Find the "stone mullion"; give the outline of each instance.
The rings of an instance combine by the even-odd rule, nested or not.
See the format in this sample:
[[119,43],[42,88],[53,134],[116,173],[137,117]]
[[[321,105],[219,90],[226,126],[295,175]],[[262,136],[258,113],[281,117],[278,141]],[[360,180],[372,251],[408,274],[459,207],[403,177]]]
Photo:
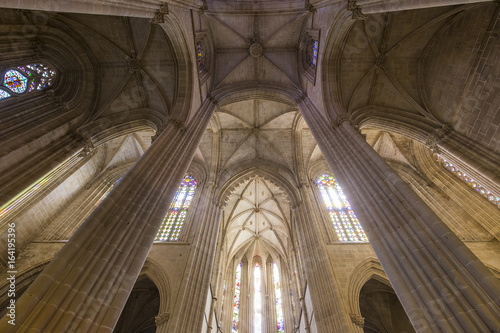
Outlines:
[[[85,222],[18,302],[16,332],[23,332],[29,329],[59,332],[71,330],[90,332],[111,332],[116,322],[147,256],[168,207],[165,203],[171,201],[183,176],[187,169],[214,110],[214,105],[210,102],[205,102],[198,113],[199,117],[193,119],[182,133],[170,124],[110,194]],[[0,331],[11,332],[13,327],[4,320],[0,322]],[[138,246],[130,246],[131,242]]]
[[276,299],[273,280],[273,274],[272,261],[268,261],[266,264],[266,284],[267,288],[266,293],[266,305],[267,309],[265,319],[266,326],[265,324],[266,329],[263,333],[275,333],[277,325],[276,312]]
[[174,331],[185,332],[197,332],[201,331],[203,321],[205,312],[205,305],[211,278],[217,244],[217,239],[222,210],[210,201],[213,190],[212,186],[208,186],[204,189],[207,193],[203,194],[205,209],[206,212],[199,225],[199,230],[188,260],[189,269],[188,274],[185,279],[185,285],[182,287],[183,293],[178,309],[180,309],[174,317],[176,319]]
[[[223,332],[230,332],[231,330],[233,309],[233,301],[235,293],[235,287],[236,267],[234,267],[234,264],[231,260],[231,264],[229,265],[227,273],[225,275],[227,283],[226,284],[226,288],[224,296],[224,300],[223,305],[221,309],[221,322],[220,326]],[[240,310],[241,308],[241,293],[240,295]]]
[[[328,163],[339,179],[343,180],[350,200],[361,222],[365,226],[371,243],[399,297],[417,331],[437,331],[447,326],[448,330],[466,332],[494,327],[500,323],[498,307],[495,303],[495,299],[499,299],[499,284],[485,267],[405,183],[397,175],[346,121],[333,132],[321,119],[323,117],[307,98],[301,105],[301,110]],[[435,279],[436,275],[443,278]]]
[[282,295],[282,301],[284,324],[285,332],[294,332],[294,326],[293,313],[291,303],[292,301],[290,295],[290,291],[291,287],[289,283],[289,273],[285,266],[283,260],[279,268],[280,272],[280,283]]
[[336,282],[330,272],[329,261],[325,246],[322,241],[318,239],[318,228],[315,221],[311,217],[310,211],[311,203],[310,190],[302,187],[301,192],[304,201],[295,209],[297,220],[297,228],[300,247],[303,258],[308,258],[303,262],[304,266],[307,282],[311,297],[315,320],[319,332],[351,332],[351,327],[347,313],[343,308]]
[[240,329],[237,333],[251,333],[251,320],[250,311],[252,307],[250,301],[251,299],[250,290],[251,281],[249,281],[249,274],[250,266],[247,261],[242,262],[241,288],[240,299]]

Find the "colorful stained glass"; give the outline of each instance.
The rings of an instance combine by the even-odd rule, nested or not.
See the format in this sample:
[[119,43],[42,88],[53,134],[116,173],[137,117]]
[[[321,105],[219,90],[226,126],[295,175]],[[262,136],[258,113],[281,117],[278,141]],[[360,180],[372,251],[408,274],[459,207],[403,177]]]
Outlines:
[[[25,66],[18,66],[17,69],[11,69],[7,70],[4,76],[2,85],[14,92],[19,94],[27,92],[40,91],[52,85],[56,76],[55,70],[43,64],[29,64]],[[0,99],[1,99],[11,96],[6,92],[0,92]]]
[[444,167],[452,173],[459,178],[477,192],[487,199],[487,200],[498,208],[500,208],[500,197],[497,195],[489,191],[483,187],[471,178],[464,173],[459,170],[449,162],[443,158],[438,156],[438,158]]
[[196,44],[196,51],[197,59],[200,71],[201,70],[205,67],[204,66],[203,55],[202,42],[200,41],[199,40]]
[[11,95],[7,92],[1,89],[0,90],[0,100],[10,97]]
[[368,240],[365,233],[362,228],[340,186],[333,176],[325,174],[318,178],[316,182],[322,197],[326,205],[335,230],[340,241],[361,242],[367,242]]
[[4,80],[3,85],[8,88],[13,92],[18,93],[22,93],[26,91],[28,79],[22,74],[19,71],[15,70],[9,70],[5,73],[4,78]]
[[281,290],[279,273],[279,269],[276,263],[273,263],[273,281],[275,289],[276,303],[277,328],[277,332],[280,333],[284,333],[284,320],[283,316],[282,295]]
[[155,241],[178,241],[183,225],[197,185],[197,183],[191,175],[187,175],[181,182],[181,184],[172,202],[168,212],[156,237]]
[[240,305],[241,283],[241,276],[242,264],[240,263],[237,267],[236,271],[235,284],[235,292],[233,304],[233,314],[232,329],[232,333],[237,333],[239,328],[239,311]]
[[258,262],[254,266],[254,307],[253,311],[254,315],[254,333],[262,333],[262,296],[261,287],[262,289],[261,282],[261,267]]
[[315,66],[317,65],[318,54],[319,50],[319,45],[318,41],[314,41],[313,43],[312,58],[312,65]]

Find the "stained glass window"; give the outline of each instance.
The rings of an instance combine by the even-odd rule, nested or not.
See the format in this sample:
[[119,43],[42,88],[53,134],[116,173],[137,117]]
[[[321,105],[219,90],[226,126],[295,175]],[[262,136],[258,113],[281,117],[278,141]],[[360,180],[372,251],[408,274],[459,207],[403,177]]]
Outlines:
[[330,175],[324,174],[318,178],[317,185],[327,208],[334,227],[340,241],[362,242],[366,242],[368,241],[367,237],[354,213],[341,188],[336,179]]
[[474,180],[463,172],[457,169],[453,164],[441,157],[438,158],[444,167],[455,175],[477,192],[487,199],[498,208],[500,208],[500,197],[497,195],[492,193],[480,185]]
[[242,264],[240,263],[237,267],[236,271],[235,284],[235,292],[233,306],[233,314],[232,329],[232,333],[236,333],[238,332],[239,322],[239,311],[240,305],[241,283],[241,276]]
[[315,40],[312,45],[312,65],[315,66],[317,65],[318,54],[319,48],[319,44],[317,40]]
[[177,241],[178,239],[187,214],[187,212],[193,198],[197,183],[191,175],[186,175],[182,181],[180,186],[172,202],[168,212],[156,237],[155,241]]
[[273,263],[273,280],[275,291],[276,301],[276,305],[277,327],[277,332],[280,333],[284,333],[284,320],[283,315],[282,296],[280,283],[279,270],[277,263]]
[[13,92],[18,93],[22,93],[26,91],[28,78],[19,72],[20,71],[14,70],[9,70],[5,73],[4,78],[3,85],[8,88]]
[[30,93],[34,91],[40,91],[52,85],[56,76],[55,70],[46,65],[38,63],[39,64],[30,64],[23,66],[19,66],[15,69],[11,68],[6,71],[3,76],[1,86],[5,88],[0,89],[0,100],[13,96],[10,93],[2,89],[6,88],[17,94]]
[[262,304],[261,281],[261,266],[257,262],[254,267],[254,324],[254,333],[262,333]]
[[200,72],[203,68],[204,70],[204,60],[202,42],[200,41],[199,40],[196,44],[196,51],[197,59]]
[[3,90],[0,89],[0,100],[6,98],[10,97],[11,95],[7,92]]

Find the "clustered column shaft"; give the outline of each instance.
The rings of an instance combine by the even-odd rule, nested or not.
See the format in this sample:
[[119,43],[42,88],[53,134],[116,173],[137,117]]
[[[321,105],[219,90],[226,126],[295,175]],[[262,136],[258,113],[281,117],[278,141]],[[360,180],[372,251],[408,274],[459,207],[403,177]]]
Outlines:
[[23,295],[17,303],[16,326],[9,325],[5,317],[0,323],[0,332],[24,332],[30,330],[37,330],[47,332],[67,332],[71,331],[90,332],[112,332],[151,247],[157,232],[179,185],[192,159],[215,108],[214,104],[207,99],[184,131],[177,130],[174,125],[169,125],[135,165],[75,234]]
[[300,102],[299,106],[330,167],[342,185],[381,263],[409,317],[417,332],[481,332],[494,331],[500,329],[500,283],[479,260],[437,216],[382,159],[364,140],[360,134],[346,120],[332,129],[310,99],[306,98]]

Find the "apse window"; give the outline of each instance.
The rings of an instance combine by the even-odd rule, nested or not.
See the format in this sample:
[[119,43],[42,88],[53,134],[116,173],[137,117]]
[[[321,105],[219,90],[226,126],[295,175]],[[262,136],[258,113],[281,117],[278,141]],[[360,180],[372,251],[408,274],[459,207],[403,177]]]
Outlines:
[[314,66],[318,65],[317,64],[319,48],[319,42],[316,40],[314,40],[312,44],[312,57],[311,64]]
[[56,75],[56,71],[49,66],[39,63],[35,63],[13,68],[9,68],[2,72],[2,82],[0,86],[0,100],[15,96],[32,93],[37,91],[41,91],[53,85]]
[[316,182],[320,193],[327,208],[335,230],[340,241],[343,242],[368,242],[366,235],[354,213],[341,188],[337,181],[332,175],[324,174],[318,178]]
[[254,264],[254,270],[253,274],[254,280],[254,305],[253,309],[254,317],[254,333],[261,333],[262,331],[262,289],[261,285],[262,277],[261,278],[262,272],[261,267],[259,263]]
[[282,297],[280,280],[279,271],[278,265],[275,263],[272,264],[273,272],[273,282],[275,291],[276,303],[277,330],[278,333],[284,333],[284,321],[283,312]]
[[232,333],[237,333],[239,328],[239,313],[240,305],[241,283],[241,276],[242,264],[240,263],[237,267],[236,271],[235,282],[235,291],[233,305],[233,312],[232,329]]
[[204,55],[203,51],[202,42],[200,41],[199,40],[196,44],[196,53],[198,65],[199,71],[202,71],[204,68]]
[[178,241],[180,233],[186,218],[188,210],[196,190],[197,182],[191,175],[186,175],[182,181],[171,204],[168,212],[156,237],[155,241]]

